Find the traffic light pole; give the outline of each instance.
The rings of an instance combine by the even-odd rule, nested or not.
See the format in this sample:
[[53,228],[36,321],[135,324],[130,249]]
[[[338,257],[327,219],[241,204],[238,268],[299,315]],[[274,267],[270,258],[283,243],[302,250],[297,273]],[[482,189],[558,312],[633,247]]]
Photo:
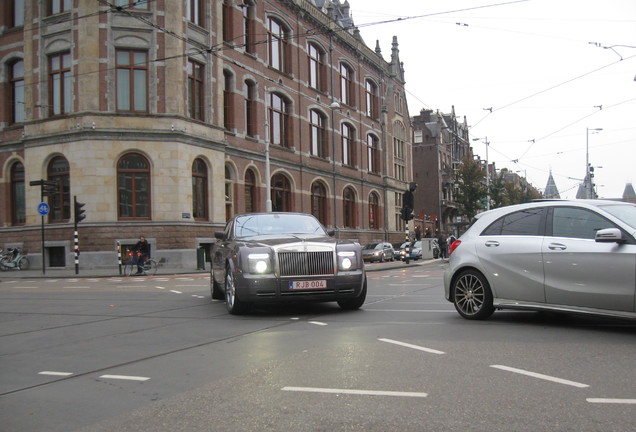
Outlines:
[[74,254],[75,270],[75,274],[79,274],[79,257],[80,251],[79,244],[78,227],[78,223],[85,218],[85,210],[82,210],[82,207],[84,207],[85,203],[81,203],[77,201],[77,197],[74,195]]

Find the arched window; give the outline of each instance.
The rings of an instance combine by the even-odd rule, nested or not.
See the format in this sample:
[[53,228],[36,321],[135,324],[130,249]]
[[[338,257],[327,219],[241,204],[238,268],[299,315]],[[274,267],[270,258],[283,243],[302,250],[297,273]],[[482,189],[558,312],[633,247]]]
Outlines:
[[10,74],[9,78],[11,90],[10,99],[11,97],[11,102],[10,123],[20,123],[25,121],[25,102],[24,79],[24,64],[23,60],[18,60],[10,65]]
[[25,223],[26,217],[25,185],[25,177],[24,164],[17,162],[12,165],[10,173],[11,175],[11,220],[13,225],[21,225]]
[[117,166],[118,196],[118,217],[121,219],[150,219],[151,198],[150,189],[151,184],[150,179],[150,165],[146,158],[140,154],[135,153],[131,153],[122,157],[119,161]]
[[376,84],[368,78],[365,82],[366,111],[366,115],[374,119],[379,119],[379,107],[378,88]]
[[286,28],[281,22],[271,17],[268,21],[268,37],[269,59],[269,66],[282,72],[288,72],[289,45],[288,43],[290,36]]
[[68,161],[63,156],[59,156],[52,159],[48,166],[47,172],[49,181],[55,182],[57,186],[57,190],[49,194],[49,203],[50,209],[48,222],[61,222],[70,220],[71,216],[70,178],[70,171]]
[[378,195],[374,192],[369,195],[369,229],[380,229],[381,221],[380,216],[381,216],[380,212],[379,199]]
[[352,68],[345,64],[341,62],[340,67],[341,98],[341,101],[348,106],[355,106],[354,78],[354,73]]
[[269,116],[270,124],[270,143],[289,148],[291,147],[290,114],[290,104],[280,95],[273,92],[270,96]]
[[254,44],[255,40],[255,19],[256,9],[254,4],[254,0],[244,0],[242,5],[243,19],[243,41],[246,52],[252,54],[255,52],[255,48]]
[[193,217],[195,219],[204,220],[208,220],[208,173],[206,164],[202,159],[198,158],[194,160],[192,167],[192,179]]
[[233,8],[229,0],[223,0],[222,9],[222,31],[223,41],[227,43],[234,43],[233,18]]
[[309,73],[308,80],[309,86],[320,91],[326,91],[326,77],[325,54],[323,50],[316,44],[309,42],[307,47],[308,51]]
[[351,125],[347,123],[343,123],[341,127],[342,145],[342,161],[343,165],[350,166],[355,166],[356,162],[355,157],[355,129]]
[[380,160],[379,141],[377,137],[373,135],[369,134],[367,137],[368,166],[368,171],[372,173],[380,173]]
[[225,168],[225,201],[226,217],[226,221],[230,220],[234,214],[234,180],[233,171],[230,166],[226,165]]
[[343,224],[345,228],[355,228],[356,224],[356,219],[357,215],[356,208],[356,202],[355,193],[353,189],[349,187],[344,189],[343,196]]
[[310,131],[311,155],[323,158],[327,157],[327,146],[326,119],[323,114],[316,110],[310,110]]
[[272,211],[281,211],[286,212],[291,211],[291,187],[289,179],[284,174],[277,174],[272,177],[271,189],[272,203]]
[[257,108],[256,101],[257,97],[256,90],[256,84],[252,81],[245,81],[245,96],[244,107],[245,129],[246,135],[252,137],[256,136],[257,132]]
[[245,184],[244,188],[245,196],[245,212],[247,213],[258,212],[257,192],[256,177],[252,169],[248,169],[245,174]]
[[328,225],[327,214],[327,194],[326,189],[323,183],[317,181],[312,184],[311,193],[311,205],[312,213],[322,224],[326,226]]

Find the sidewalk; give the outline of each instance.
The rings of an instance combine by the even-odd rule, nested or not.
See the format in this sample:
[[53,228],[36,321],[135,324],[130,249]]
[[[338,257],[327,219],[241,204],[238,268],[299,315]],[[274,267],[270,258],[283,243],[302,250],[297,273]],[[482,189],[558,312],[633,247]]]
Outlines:
[[[54,279],[67,278],[98,278],[123,277],[123,273],[120,274],[118,265],[111,268],[85,269],[79,268],[78,274],[75,273],[75,268],[46,268],[44,274],[41,268],[31,268],[28,270],[8,270],[4,272],[0,272],[0,282],[7,280],[23,279],[46,278]],[[399,261],[380,263],[365,264],[367,272],[412,268],[433,262],[442,262],[439,260],[430,259],[432,260],[421,260],[415,261],[411,260],[409,264]],[[186,268],[159,267],[155,277],[162,276],[189,274],[209,274],[210,268],[209,263],[206,263],[206,269],[202,270]]]

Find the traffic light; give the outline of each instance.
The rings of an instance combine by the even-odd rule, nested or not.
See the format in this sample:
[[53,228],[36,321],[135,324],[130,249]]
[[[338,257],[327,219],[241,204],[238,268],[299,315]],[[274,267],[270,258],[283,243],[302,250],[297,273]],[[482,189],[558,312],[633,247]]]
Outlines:
[[401,216],[402,220],[407,221],[412,220],[413,218],[413,212],[412,208],[406,207],[402,207],[401,212]]
[[76,224],[85,219],[86,217],[85,213],[86,211],[82,209],[85,205],[85,203],[82,203],[78,202],[76,197],[74,195],[74,212],[75,222]]

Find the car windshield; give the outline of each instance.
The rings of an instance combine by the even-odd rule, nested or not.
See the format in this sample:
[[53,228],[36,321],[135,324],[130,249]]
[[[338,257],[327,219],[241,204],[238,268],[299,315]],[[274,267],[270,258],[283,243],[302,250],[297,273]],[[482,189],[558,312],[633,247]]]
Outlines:
[[305,215],[291,214],[287,215],[283,214],[260,214],[256,215],[248,215],[237,217],[235,221],[235,225],[234,229],[236,237],[247,237],[263,235],[272,235],[276,236],[285,235],[318,235],[322,236],[326,235],[324,229],[320,224],[313,216]]
[[410,245],[410,242],[405,242],[401,244],[400,249],[403,249]]
[[380,243],[370,243],[365,246],[364,249],[380,249],[382,248],[382,244]]
[[632,227],[636,229],[636,206],[632,205],[606,205],[601,207],[602,209],[616,217]]

